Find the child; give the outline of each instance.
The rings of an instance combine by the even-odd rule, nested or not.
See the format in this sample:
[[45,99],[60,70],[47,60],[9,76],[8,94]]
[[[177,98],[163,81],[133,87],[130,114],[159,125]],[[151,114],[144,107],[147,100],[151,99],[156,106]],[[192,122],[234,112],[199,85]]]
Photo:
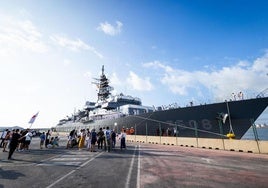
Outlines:
[[43,149],[43,146],[46,139],[45,132],[43,132],[40,136],[40,149]]
[[51,137],[51,142],[50,143],[52,148],[54,148],[56,145],[58,147],[59,146],[58,141],[59,139],[56,135],[55,139],[54,137]]

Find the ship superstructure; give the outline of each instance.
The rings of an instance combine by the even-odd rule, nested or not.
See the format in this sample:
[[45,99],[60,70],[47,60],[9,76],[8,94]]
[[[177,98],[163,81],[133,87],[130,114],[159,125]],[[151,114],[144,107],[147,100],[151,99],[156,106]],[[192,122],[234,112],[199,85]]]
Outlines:
[[153,112],[153,108],[148,106],[143,106],[141,101],[139,98],[126,95],[122,93],[115,95],[111,95],[111,91],[114,89],[109,84],[109,80],[104,73],[104,66],[102,66],[102,72],[99,78],[95,78],[95,82],[91,82],[96,85],[98,89],[98,93],[97,94],[98,98],[96,102],[87,101],[83,110],[79,110],[78,112],[74,114],[72,118],[69,117],[61,120],[58,125],[69,124],[79,122],[85,123],[99,120],[104,119],[112,119],[126,116],[131,115],[135,115],[144,113]]

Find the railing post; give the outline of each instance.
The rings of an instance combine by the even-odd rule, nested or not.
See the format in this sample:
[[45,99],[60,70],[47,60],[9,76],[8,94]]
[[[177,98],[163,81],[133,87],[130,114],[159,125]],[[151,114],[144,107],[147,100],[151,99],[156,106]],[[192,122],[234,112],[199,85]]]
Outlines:
[[196,140],[197,148],[198,146],[198,135],[197,126],[198,125],[194,124],[195,128],[195,132]]
[[137,142],[136,139],[137,132],[136,125],[135,123],[135,142]]
[[147,139],[148,132],[147,127],[147,121],[146,124],[146,144],[148,142]]
[[161,123],[159,123],[159,131],[160,141],[160,145],[161,143],[161,138],[162,134]]
[[258,134],[257,131],[256,126],[253,119],[250,119],[253,130],[254,135],[256,143],[257,143],[257,145],[259,153],[260,153],[259,142]]
[[223,144],[223,148],[225,151],[225,145],[223,135],[222,121],[221,119],[218,120],[220,131],[220,132],[222,139],[221,137]]
[[176,145],[180,145],[178,143],[178,125],[176,123]]

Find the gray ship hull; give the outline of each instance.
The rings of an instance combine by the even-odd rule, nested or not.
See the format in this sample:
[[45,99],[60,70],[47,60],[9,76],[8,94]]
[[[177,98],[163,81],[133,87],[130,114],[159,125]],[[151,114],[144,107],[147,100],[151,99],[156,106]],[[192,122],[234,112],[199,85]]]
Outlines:
[[[69,131],[73,129],[92,128],[98,129],[101,127],[106,127],[108,126],[118,132],[124,127],[129,129],[133,126],[136,135],[166,135],[184,137],[216,138],[226,138],[226,136],[232,129],[236,139],[240,139],[268,106],[268,97],[262,97],[264,98],[259,98],[244,100],[225,102],[180,108],[158,111],[150,113],[146,113],[139,115],[131,115],[118,118],[97,120],[84,123],[68,123],[56,126],[57,131]],[[220,115],[221,114],[229,114],[224,124]]]

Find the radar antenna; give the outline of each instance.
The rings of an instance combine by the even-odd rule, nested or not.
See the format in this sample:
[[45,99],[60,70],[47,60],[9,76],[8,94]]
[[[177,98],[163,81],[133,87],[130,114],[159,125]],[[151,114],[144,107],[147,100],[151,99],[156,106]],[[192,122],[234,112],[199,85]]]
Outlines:
[[114,90],[113,89],[109,84],[109,80],[104,73],[104,64],[102,67],[102,74],[101,74],[99,79],[97,78],[93,78],[97,81],[95,82],[91,82],[97,86],[99,91],[98,92],[98,98],[97,102],[99,102],[99,101],[103,102],[107,101],[107,100],[111,94],[110,91]]

